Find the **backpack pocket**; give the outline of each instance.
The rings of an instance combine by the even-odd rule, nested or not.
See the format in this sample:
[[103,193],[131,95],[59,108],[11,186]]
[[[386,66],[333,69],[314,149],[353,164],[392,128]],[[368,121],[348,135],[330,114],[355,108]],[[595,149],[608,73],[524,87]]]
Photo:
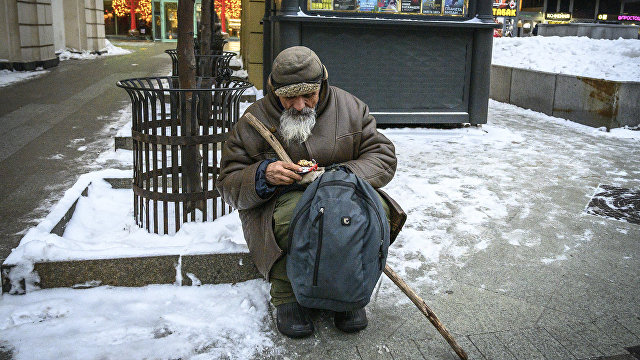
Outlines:
[[[311,225],[314,243],[310,248],[310,255],[314,263],[311,288],[312,296],[346,302],[359,302],[364,296],[364,272],[362,248],[368,226],[365,218],[351,199],[324,199],[310,208],[313,221]],[[324,211],[330,207],[333,211]]]

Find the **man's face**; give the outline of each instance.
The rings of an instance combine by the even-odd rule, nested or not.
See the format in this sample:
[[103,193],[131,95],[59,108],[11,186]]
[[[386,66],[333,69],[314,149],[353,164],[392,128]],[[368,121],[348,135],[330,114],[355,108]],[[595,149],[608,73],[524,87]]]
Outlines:
[[311,93],[292,97],[288,97],[278,96],[279,99],[285,110],[292,108],[296,109],[298,111],[302,111],[306,107],[313,109],[315,108],[319,100],[319,90]]
[[286,97],[278,96],[284,108],[280,118],[280,132],[287,144],[294,142],[301,143],[307,140],[310,135],[312,130],[315,125],[316,117],[315,107],[319,100],[319,90],[313,93],[292,97]]

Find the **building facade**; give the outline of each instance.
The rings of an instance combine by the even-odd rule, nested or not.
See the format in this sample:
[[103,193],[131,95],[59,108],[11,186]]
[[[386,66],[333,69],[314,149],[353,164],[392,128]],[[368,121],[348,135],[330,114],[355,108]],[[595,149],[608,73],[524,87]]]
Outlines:
[[77,51],[99,51],[105,47],[105,39],[102,0],[1,0],[0,23],[4,30],[0,34],[0,68],[5,68],[17,70],[33,70],[39,67],[46,68],[56,66],[59,62],[56,51],[68,48]]
[[[640,25],[640,0],[511,0],[494,0],[494,15],[498,23],[502,24],[502,29],[497,31],[496,36],[529,36],[535,34],[536,25],[542,23],[560,24],[565,23],[604,23],[634,25]],[[509,5],[516,10],[506,16],[502,16],[505,12],[495,10],[504,7],[509,7]]]

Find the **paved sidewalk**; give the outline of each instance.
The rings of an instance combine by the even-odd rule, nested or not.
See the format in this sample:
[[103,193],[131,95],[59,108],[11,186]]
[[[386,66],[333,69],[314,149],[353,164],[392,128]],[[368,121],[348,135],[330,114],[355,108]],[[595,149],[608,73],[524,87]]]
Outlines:
[[[506,204],[506,213],[478,224],[479,234],[467,235],[453,224],[445,232],[453,233],[459,246],[469,245],[473,250],[455,262],[446,253],[434,261],[426,260],[419,269],[407,269],[405,278],[435,312],[472,359],[640,359],[640,225],[587,214],[585,210],[599,183],[640,190],[640,141],[611,137],[508,105],[491,102],[489,125],[484,127],[488,134],[506,130],[514,137],[501,146],[488,141],[478,144],[443,134],[442,145],[425,146],[422,169],[451,168],[451,187],[457,187],[455,180],[469,183],[461,187],[470,192],[458,202],[488,189],[496,195],[495,202]],[[383,275],[382,288],[367,309],[371,325],[360,334],[342,334],[333,327],[331,313],[315,313],[316,334],[309,339],[295,340],[276,337],[280,352],[268,358],[318,359],[457,359],[448,344],[407,298]],[[402,184],[391,183],[389,191],[407,194],[399,200],[409,204],[410,189],[396,190]],[[431,225],[410,222],[418,207],[410,210],[407,231]],[[454,213],[430,214],[431,220],[456,216],[455,204],[447,204]],[[407,168],[401,146],[398,150],[401,180]],[[392,139],[407,135],[401,130],[391,130],[386,133]],[[426,173],[424,182],[447,181]],[[401,238],[391,249],[392,253],[403,250]],[[640,198],[636,192],[635,217],[639,218]],[[431,241],[424,240],[426,247],[439,236],[435,228]],[[486,203],[485,213],[489,214],[494,205]],[[402,269],[402,263],[395,262],[391,268]]]
[[115,86],[116,82],[122,79],[155,75],[166,76],[171,72],[171,59],[163,50],[175,47],[175,43],[123,42],[116,45],[134,51],[128,55],[106,56],[91,60],[65,60],[44,75],[37,78],[0,88],[0,185],[0,262],[4,261],[11,249],[17,246],[24,230],[37,223],[36,219],[44,217],[50,208],[77,179],[79,175],[91,168],[97,155],[103,151],[117,129],[111,129],[113,133],[109,137],[109,120],[130,101],[126,91]]

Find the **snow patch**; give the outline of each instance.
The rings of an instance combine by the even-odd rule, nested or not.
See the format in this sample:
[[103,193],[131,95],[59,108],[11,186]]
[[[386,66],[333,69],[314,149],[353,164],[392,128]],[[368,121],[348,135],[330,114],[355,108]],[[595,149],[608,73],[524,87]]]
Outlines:
[[192,359],[201,358],[247,359],[274,352],[273,332],[269,327],[268,307],[269,285],[261,280],[254,280],[234,285],[206,285],[195,287],[183,287],[168,285],[155,285],[139,288],[119,288],[103,287],[80,290],[57,289],[43,290],[19,296],[3,295],[0,304],[0,338],[14,348],[13,355],[16,360],[37,358],[44,359]]
[[80,51],[72,48],[61,49],[56,52],[60,60],[63,61],[71,59],[78,60],[89,60],[98,58],[100,56],[105,56],[124,55],[132,52],[129,50],[123,49],[112,44],[109,40],[105,40],[105,47],[99,51],[99,54],[95,52],[91,52],[87,50]]
[[23,81],[35,78],[43,75],[49,72],[47,70],[43,70],[39,68],[41,70],[31,71],[22,71],[0,70],[0,87],[4,87]]
[[633,39],[623,39],[611,40],[572,36],[564,37],[552,36],[548,37],[534,36],[535,37],[494,38],[493,47],[492,64],[527,69],[552,73],[580,76],[617,81],[640,81],[640,41]]

